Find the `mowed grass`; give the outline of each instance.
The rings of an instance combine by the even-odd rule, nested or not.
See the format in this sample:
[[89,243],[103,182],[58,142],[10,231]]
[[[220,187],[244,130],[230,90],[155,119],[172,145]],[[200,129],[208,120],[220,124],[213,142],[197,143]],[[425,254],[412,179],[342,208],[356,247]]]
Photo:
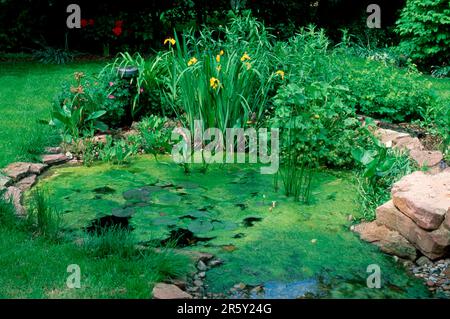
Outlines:
[[[151,292],[154,284],[170,277],[183,276],[191,267],[190,260],[184,256],[176,255],[172,252],[148,253],[125,258],[117,253],[104,256],[97,256],[87,248],[67,238],[55,242],[38,236],[29,230],[7,226],[4,219],[0,224],[0,298],[151,298]],[[101,70],[105,62],[92,62],[74,63],[62,66],[40,64],[28,62],[10,63],[0,63],[0,169],[12,162],[35,160],[46,146],[59,144],[59,135],[49,125],[52,98],[59,91],[61,81],[73,79],[74,72],[79,71],[92,74]],[[72,264],[80,265],[81,275],[81,289],[71,289],[66,284],[68,276],[67,267]]]
[[61,81],[71,80],[74,72],[79,71],[90,73],[96,73],[101,69],[105,62],[93,62],[73,63],[66,65],[44,65],[31,62],[2,62],[0,66],[0,168],[4,167],[13,161],[32,161],[37,159],[44,147],[58,144],[59,136],[48,124],[50,119],[51,103],[60,86]]
[[[40,237],[35,238],[27,232],[11,229],[0,229],[0,298],[151,298],[154,284],[170,277],[176,277],[184,275],[188,270],[190,266],[188,257],[175,254],[169,250],[130,258],[124,258],[114,254],[101,258],[88,254],[85,249],[71,242],[54,243]],[[68,277],[73,273],[67,271],[67,267],[73,264],[80,266],[80,288],[69,288],[67,284]]]

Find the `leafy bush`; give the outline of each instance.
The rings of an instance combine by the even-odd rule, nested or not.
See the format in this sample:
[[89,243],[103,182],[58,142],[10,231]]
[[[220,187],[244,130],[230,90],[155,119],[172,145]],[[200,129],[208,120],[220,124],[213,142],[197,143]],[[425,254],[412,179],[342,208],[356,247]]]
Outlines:
[[100,160],[114,164],[121,165],[128,163],[131,157],[136,154],[138,150],[138,146],[123,139],[113,140],[112,136],[107,136],[106,144],[101,148],[99,152],[99,156]]
[[379,62],[366,60],[364,64],[360,65],[350,58],[346,60],[343,56],[342,70],[343,84],[348,87],[353,98],[352,103],[356,110],[366,115],[395,122],[409,121],[417,119],[422,119],[429,108],[435,106],[436,100],[431,90],[431,82],[425,80],[421,77],[421,73],[412,67],[406,70],[402,70],[392,66],[386,66]]
[[436,64],[447,62],[450,55],[450,2],[447,0],[408,0],[397,23],[397,28],[396,30],[402,39],[400,47],[414,59],[427,64],[433,63]]
[[72,52],[66,50],[45,46],[43,48],[38,50],[34,50],[32,53],[33,58],[39,62],[46,64],[59,64],[57,65],[65,64],[72,61],[75,56],[76,55]]
[[51,125],[55,126],[63,132],[63,141],[69,143],[74,139],[78,138],[83,131],[87,130],[91,131],[95,129],[105,130],[107,128],[106,124],[98,120],[108,112],[100,107],[105,99],[105,94],[98,82],[93,79],[87,77],[81,72],[74,73],[75,85],[68,82],[64,83],[61,91],[56,98],[53,104]]
[[390,148],[386,148],[381,142],[368,131],[365,132],[371,137],[371,143],[363,148],[359,146],[354,148],[352,152],[353,157],[359,163],[360,171],[358,176],[359,190],[363,215],[364,220],[373,220],[375,217],[375,209],[382,204],[389,200],[391,196],[391,186],[402,177],[412,172],[414,167],[407,154]]
[[[159,64],[161,57],[157,55],[147,61],[138,53],[131,55],[127,52],[124,53],[120,53],[113,63],[107,64],[103,69],[100,75],[101,80],[106,78],[109,84],[118,82],[120,85],[111,85],[110,90],[108,92],[108,97],[114,96],[115,98],[118,89],[128,99],[125,99],[122,107],[125,112],[126,120],[130,125],[133,119],[137,119],[141,116],[151,113],[162,114],[166,111],[161,109],[161,100],[158,84],[158,79],[161,69]],[[137,73],[136,77],[127,79],[124,73],[120,71],[129,68],[137,68]]]
[[141,148],[147,153],[154,155],[156,159],[158,154],[162,154],[170,151],[171,144],[171,135],[172,131],[168,124],[168,118],[161,118],[153,115],[143,119],[138,123],[137,128],[138,129],[140,138],[138,143]]

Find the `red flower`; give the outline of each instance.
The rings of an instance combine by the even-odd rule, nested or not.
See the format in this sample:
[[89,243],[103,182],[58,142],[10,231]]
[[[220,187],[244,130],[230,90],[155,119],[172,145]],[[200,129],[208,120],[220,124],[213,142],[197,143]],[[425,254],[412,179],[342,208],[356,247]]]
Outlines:
[[81,27],[83,28],[87,26],[88,22],[86,19],[81,19],[80,23],[81,21]]
[[122,28],[117,26],[111,30],[113,31],[113,32],[117,37],[121,35],[122,33]]
[[94,19],[89,19],[88,24],[89,22],[89,25],[93,26],[94,24]]
[[115,21],[115,27],[122,28],[123,24],[123,20],[119,20]]

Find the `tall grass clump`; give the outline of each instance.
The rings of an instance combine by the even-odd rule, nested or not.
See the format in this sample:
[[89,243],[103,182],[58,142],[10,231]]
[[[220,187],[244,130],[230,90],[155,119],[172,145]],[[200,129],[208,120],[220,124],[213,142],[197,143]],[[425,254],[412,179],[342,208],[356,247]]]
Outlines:
[[98,232],[88,233],[85,239],[84,247],[89,254],[95,257],[102,258],[114,255],[123,258],[128,258],[136,256],[137,252],[135,248],[135,241],[129,230],[116,226],[101,228]]
[[17,225],[17,218],[14,206],[11,200],[6,200],[4,197],[4,192],[0,192],[0,227],[3,227],[7,229],[15,228]]
[[54,207],[45,191],[37,189],[32,192],[29,203],[28,218],[27,222],[32,229],[39,235],[51,240],[58,240],[60,237],[60,231],[62,223],[60,214],[59,210]]
[[163,90],[165,101],[169,104],[185,126],[193,131],[194,127],[194,120],[202,120],[206,129],[216,127],[222,130],[228,128],[245,127],[250,123],[258,123],[262,118],[267,107],[273,73],[271,69],[272,62],[271,39],[263,24],[248,15],[241,17],[232,17],[229,27],[218,30],[212,30],[206,27],[200,31],[198,36],[192,31],[187,31],[180,38],[176,33],[173,39],[167,39],[165,44],[169,47],[167,53],[162,55],[164,68]]

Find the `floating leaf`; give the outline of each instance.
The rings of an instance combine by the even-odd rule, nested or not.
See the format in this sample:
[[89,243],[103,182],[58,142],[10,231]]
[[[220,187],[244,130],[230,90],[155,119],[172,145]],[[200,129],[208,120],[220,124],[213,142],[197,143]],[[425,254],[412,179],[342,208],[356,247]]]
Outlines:
[[206,220],[193,220],[188,226],[188,228],[191,232],[196,233],[205,233],[211,231],[213,228],[213,224],[210,222]]
[[168,216],[162,216],[160,217],[154,218],[152,222],[155,225],[175,225],[177,224],[177,220],[175,218]]
[[130,216],[134,215],[135,211],[133,208],[129,207],[125,208],[116,208],[112,210],[112,216],[123,218],[132,217]]

